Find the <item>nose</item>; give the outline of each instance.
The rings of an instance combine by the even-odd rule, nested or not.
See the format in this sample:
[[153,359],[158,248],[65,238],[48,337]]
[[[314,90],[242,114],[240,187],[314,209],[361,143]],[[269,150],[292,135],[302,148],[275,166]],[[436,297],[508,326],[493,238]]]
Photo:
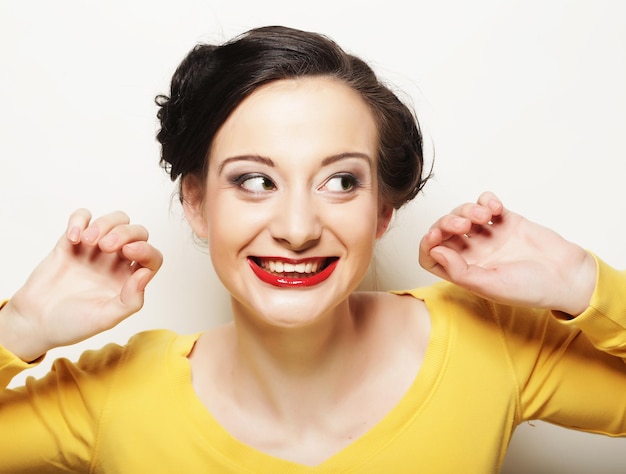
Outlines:
[[273,238],[290,250],[300,252],[308,249],[316,245],[319,241],[322,231],[322,224],[318,210],[313,198],[303,193],[290,193],[285,200],[278,205],[271,224],[270,229]]

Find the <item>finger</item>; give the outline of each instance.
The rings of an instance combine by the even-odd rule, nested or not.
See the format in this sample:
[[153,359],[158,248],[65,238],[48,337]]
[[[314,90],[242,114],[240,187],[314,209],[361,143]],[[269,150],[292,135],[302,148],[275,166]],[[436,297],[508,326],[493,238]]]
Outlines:
[[507,296],[507,284],[504,277],[497,268],[484,268],[478,265],[469,264],[457,252],[445,247],[441,246],[433,249],[431,252],[433,256],[439,263],[437,270],[439,276],[484,298],[505,301]]
[[437,246],[431,250],[431,256],[441,268],[445,274],[444,278],[450,281],[457,283],[464,281],[464,276],[468,270],[468,264],[458,253],[452,249],[442,246]]
[[492,210],[487,206],[480,203],[467,203],[453,210],[453,214],[469,220],[473,224],[485,225],[490,221],[493,216]]
[[442,240],[447,240],[453,236],[462,235],[470,231],[472,225],[472,221],[466,217],[456,214],[449,214],[442,217],[435,223],[431,229],[438,228],[442,233]]
[[454,250],[441,246],[437,246],[432,248],[431,248],[429,252],[420,255],[420,263],[424,269],[441,278],[450,281],[454,281],[448,272],[448,268],[450,267],[450,259],[452,259],[454,266],[455,254],[458,255]]
[[466,203],[456,208],[449,214],[441,218],[435,225],[441,229],[444,234],[444,241],[456,236],[466,235],[477,233],[481,233],[496,220],[497,217],[503,212],[503,208],[499,200],[490,198],[488,194],[484,193],[482,202],[478,203]]
[[480,196],[477,203],[491,210],[493,216],[497,216],[501,215],[504,209],[504,206],[502,202],[494,193],[490,192],[483,192]]
[[419,264],[428,271],[431,271],[438,263],[431,254],[431,249],[441,244],[443,240],[441,230],[437,228],[433,228],[427,232],[421,240],[419,246]]
[[122,287],[118,296],[105,303],[102,309],[102,326],[98,329],[99,333],[116,325],[120,322],[141,309],[144,303],[144,293],[147,286],[161,266],[162,262],[162,255],[158,250],[146,242],[132,242],[123,247],[122,251],[129,260],[134,261],[133,265],[136,269],[128,278]]
[[[443,240],[443,235],[439,229],[431,229],[422,239],[420,243],[419,254],[419,262],[422,267],[435,275],[445,279],[449,279],[445,269],[448,264],[447,252],[451,252],[451,255],[459,255],[458,252],[463,249],[462,243],[457,243],[450,240]],[[445,251],[440,251],[437,249],[445,249]]]
[[121,211],[116,211],[100,217],[96,219],[82,232],[80,242],[93,246],[97,245],[100,238],[108,233],[112,229],[117,226],[127,224],[130,222],[128,215]]
[[99,312],[94,319],[94,332],[97,333],[110,329],[141,309],[144,303],[144,290],[150,278],[151,271],[146,268],[140,268],[130,276],[125,283],[117,296],[106,302],[102,305]]
[[438,263],[431,272],[438,276],[459,286],[474,292],[480,295],[484,295],[485,282],[489,283],[492,280],[488,280],[493,270],[485,269],[475,265],[470,264],[457,252],[452,249],[442,246],[432,248],[431,252],[432,258]]
[[122,288],[119,297],[119,303],[124,310],[124,314],[129,315],[140,310],[143,306],[144,302],[144,292],[147,285],[154,275],[155,273],[147,268],[140,268],[131,275]]
[[135,242],[124,247],[123,252],[129,256],[138,265],[138,269],[130,276],[122,288],[120,294],[118,303],[124,308],[126,313],[131,314],[139,310],[143,306],[145,288],[155,275],[161,266],[162,262],[162,254],[156,249],[145,242]]
[[161,267],[163,260],[161,252],[150,244],[144,241],[137,241],[128,244],[122,247],[122,253],[129,261],[134,262],[141,267],[146,268],[155,273]]
[[143,226],[135,224],[126,224],[114,227],[105,234],[101,236],[98,242],[99,248],[105,252],[109,252],[110,253],[118,251],[124,246],[130,243],[140,241],[147,241],[149,237],[147,229]]
[[74,211],[69,217],[65,235],[65,240],[70,242],[73,245],[80,243],[81,234],[88,225],[91,219],[91,214],[89,210],[81,208]]

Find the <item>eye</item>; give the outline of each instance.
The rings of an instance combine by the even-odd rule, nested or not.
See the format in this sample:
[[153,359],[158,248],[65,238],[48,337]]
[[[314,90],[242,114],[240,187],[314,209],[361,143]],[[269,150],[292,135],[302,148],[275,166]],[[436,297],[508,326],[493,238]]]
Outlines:
[[275,190],[276,187],[272,180],[266,176],[262,175],[253,175],[247,174],[237,178],[236,182],[240,187],[246,191],[253,193],[261,193]]
[[324,186],[328,191],[333,192],[343,193],[352,191],[359,186],[359,180],[354,176],[350,174],[340,174],[333,176],[326,182]]

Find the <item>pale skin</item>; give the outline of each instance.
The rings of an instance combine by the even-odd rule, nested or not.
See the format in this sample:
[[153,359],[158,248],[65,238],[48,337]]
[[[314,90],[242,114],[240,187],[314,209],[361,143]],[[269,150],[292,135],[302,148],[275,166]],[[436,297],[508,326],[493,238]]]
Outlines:
[[146,286],[161,266],[162,254],[147,242],[148,232],[143,226],[131,224],[127,215],[121,212],[114,212],[92,221],[91,212],[80,208],[70,216],[66,231],[49,255],[38,265],[24,285],[12,298],[2,310],[0,321],[0,343],[25,361],[35,360],[50,349],[75,343],[113,327],[129,316],[137,312],[143,305],[143,295]]
[[[205,406],[230,433],[243,442],[272,455],[309,465],[318,464],[368,431],[395,406],[418,374],[429,338],[429,314],[421,300],[384,293],[354,292],[366,269],[362,257],[371,254],[375,240],[383,235],[392,213],[378,195],[375,168],[376,130],[366,105],[350,89],[323,78],[268,87],[239,108],[219,132],[211,152],[206,182],[184,181],[186,215],[195,232],[223,250],[211,253],[219,276],[233,296],[233,323],[204,333],[189,356],[195,391]],[[147,242],[148,232],[118,212],[91,221],[88,213],[82,209],[71,216],[65,235],[0,314],[0,343],[26,361],[32,361],[54,347],[75,343],[115,325],[141,308],[144,289],[161,264],[161,254]],[[515,305],[543,307],[576,316],[586,309],[595,286],[596,268],[592,257],[579,246],[505,208],[493,193],[483,193],[475,203],[465,203],[439,219],[419,242],[419,263],[427,270],[493,301]],[[265,286],[248,273],[248,255],[274,257],[339,256],[336,274],[317,288],[297,292]],[[236,171],[266,175],[274,183],[257,189],[258,181],[246,181],[244,191],[225,178]],[[337,187],[333,177],[344,172],[359,174],[362,186],[349,192]],[[236,211],[246,226],[222,225],[219,217]],[[231,158],[252,155],[271,159],[271,164],[255,160]],[[296,122],[295,117],[303,117],[303,128],[284,131]],[[269,106],[278,115],[257,119]],[[347,154],[352,157],[329,162],[326,157]],[[280,108],[299,106],[299,113]]]

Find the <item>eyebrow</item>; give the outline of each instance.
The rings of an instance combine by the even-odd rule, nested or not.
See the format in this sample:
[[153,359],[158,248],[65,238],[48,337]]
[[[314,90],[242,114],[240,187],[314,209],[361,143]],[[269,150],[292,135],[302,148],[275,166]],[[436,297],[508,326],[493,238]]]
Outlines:
[[[218,174],[220,174],[225,166],[229,163],[239,161],[252,161],[260,163],[270,167],[275,167],[275,163],[270,158],[259,155],[240,155],[236,156],[230,157],[220,163],[218,167]],[[327,166],[341,160],[351,158],[357,158],[365,160],[371,168],[372,163],[372,159],[368,154],[357,152],[345,152],[339,154],[328,156],[322,160],[322,166]]]
[[322,162],[322,166],[326,166],[343,159],[352,158],[359,158],[365,160],[370,167],[372,164],[372,160],[370,156],[364,153],[356,152],[346,152],[326,157]]
[[218,167],[218,174],[220,174],[225,166],[226,165],[231,162],[242,161],[253,161],[258,162],[270,167],[274,167],[275,165],[273,161],[269,158],[258,155],[237,155],[239,156],[230,157],[221,162]]

